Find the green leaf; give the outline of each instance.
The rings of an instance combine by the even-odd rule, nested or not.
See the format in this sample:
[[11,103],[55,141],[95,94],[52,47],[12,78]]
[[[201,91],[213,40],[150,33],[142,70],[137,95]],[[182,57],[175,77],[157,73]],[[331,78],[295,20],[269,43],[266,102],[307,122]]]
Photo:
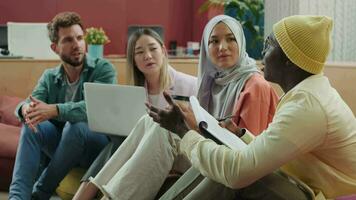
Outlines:
[[106,35],[105,31],[101,28],[96,28],[93,27],[86,29],[86,34],[84,35],[84,39],[87,44],[105,44],[109,42],[111,42],[110,41]]
[[259,22],[264,18],[264,0],[206,0],[199,9],[199,14],[208,11],[210,7],[220,6],[224,5],[225,10],[230,9],[236,11],[232,14],[232,17],[236,18],[241,24],[245,31],[250,32],[252,39],[250,46],[255,48],[259,42],[263,41],[263,27],[258,26]]
[[205,2],[199,7],[198,12],[200,14],[201,14],[208,11],[210,7],[211,8],[223,6],[225,6],[226,2],[223,0],[208,0]]

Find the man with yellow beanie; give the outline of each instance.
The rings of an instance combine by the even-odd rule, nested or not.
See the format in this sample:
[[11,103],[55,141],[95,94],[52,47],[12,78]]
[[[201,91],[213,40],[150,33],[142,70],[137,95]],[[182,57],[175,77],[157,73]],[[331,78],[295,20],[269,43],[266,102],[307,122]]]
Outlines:
[[167,125],[164,120],[180,119],[184,118],[187,123],[181,123],[179,128],[174,122],[175,127],[166,126],[165,128],[177,133],[183,138],[180,146],[181,150],[190,160],[195,168],[199,169],[202,174],[210,179],[205,180],[187,196],[191,199],[316,199],[334,198],[356,193],[356,120],[352,112],[337,92],[330,84],[328,78],[322,74],[324,65],[332,45],[330,38],[333,22],[328,16],[291,16],[281,20],[273,26],[273,31],[265,42],[263,62],[265,66],[264,75],[267,80],[279,84],[285,93],[279,103],[274,117],[268,128],[256,138],[246,130],[242,130],[230,121],[226,121],[221,125],[236,133],[248,144],[246,148],[239,150],[234,150],[207,139],[189,128],[187,124],[195,124],[188,118],[183,117],[191,115],[182,111],[167,97],[172,106],[164,111],[151,110],[153,118],[163,126]]

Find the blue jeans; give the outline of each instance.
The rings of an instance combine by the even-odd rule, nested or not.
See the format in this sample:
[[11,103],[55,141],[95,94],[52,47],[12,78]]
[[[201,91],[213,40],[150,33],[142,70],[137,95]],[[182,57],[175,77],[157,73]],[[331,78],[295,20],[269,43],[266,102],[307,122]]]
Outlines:
[[[67,122],[62,131],[48,121],[40,123],[37,127],[38,131],[36,134],[26,125],[23,126],[18,147],[17,152],[12,181],[9,193],[9,199],[17,199],[26,200],[31,199],[31,194],[34,192],[39,199],[49,199],[60,182],[71,169],[76,166],[87,167],[92,163],[101,150],[108,142],[108,138],[104,135],[95,133],[89,130],[88,124],[84,122],[73,123]],[[50,159],[48,166],[44,169],[36,183],[36,180],[40,166],[41,154],[46,154]]]

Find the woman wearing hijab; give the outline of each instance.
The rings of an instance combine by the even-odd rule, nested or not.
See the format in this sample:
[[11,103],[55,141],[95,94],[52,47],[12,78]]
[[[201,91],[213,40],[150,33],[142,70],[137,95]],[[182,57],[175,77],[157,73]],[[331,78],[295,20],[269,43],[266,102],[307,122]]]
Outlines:
[[[241,127],[245,127],[257,134],[267,127],[274,114],[277,101],[277,95],[267,81],[264,80],[259,71],[254,60],[250,58],[246,52],[245,40],[241,26],[236,20],[224,15],[213,18],[207,25],[202,38],[198,77],[199,83],[198,97],[202,106],[217,119],[233,116],[233,121]],[[179,149],[180,139],[177,135],[162,128],[147,115],[140,119],[136,126],[125,141],[95,178],[91,182],[102,191],[105,196],[114,199],[154,199],[169,173],[172,169],[181,173],[185,172],[190,165],[186,158],[180,154]]]
[[[249,57],[246,51],[246,45],[243,30],[240,23],[235,19],[225,15],[221,15],[213,18],[209,21],[204,30],[201,45],[201,50],[199,66],[198,87],[198,98],[202,107],[204,108],[217,119],[221,119],[231,115],[236,116],[231,120],[239,127],[246,128],[256,135],[266,128],[268,124],[272,119],[277,101],[276,95],[268,83],[259,72],[255,60]],[[201,181],[202,177],[197,169],[191,167],[178,181],[161,199],[168,199],[181,198]]]
[[240,23],[235,19],[225,15],[220,15],[211,19],[205,27],[201,44],[201,51],[199,63],[198,82],[198,98],[202,107],[204,108],[217,119],[221,119],[231,115],[236,116],[232,119],[239,127],[249,127],[255,135],[259,134],[268,124],[271,120],[274,114],[277,101],[277,96],[272,88],[260,73],[256,64],[255,60],[249,57],[246,51],[246,44],[243,30]]

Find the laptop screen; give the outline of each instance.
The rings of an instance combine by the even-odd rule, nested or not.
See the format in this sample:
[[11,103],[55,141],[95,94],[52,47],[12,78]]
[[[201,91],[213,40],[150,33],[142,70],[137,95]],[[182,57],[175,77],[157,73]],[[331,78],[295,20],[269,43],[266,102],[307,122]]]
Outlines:
[[147,112],[144,104],[146,100],[146,93],[144,87],[122,85],[93,83],[84,83],[84,90],[89,128],[93,131],[113,135],[127,136],[140,118]]

